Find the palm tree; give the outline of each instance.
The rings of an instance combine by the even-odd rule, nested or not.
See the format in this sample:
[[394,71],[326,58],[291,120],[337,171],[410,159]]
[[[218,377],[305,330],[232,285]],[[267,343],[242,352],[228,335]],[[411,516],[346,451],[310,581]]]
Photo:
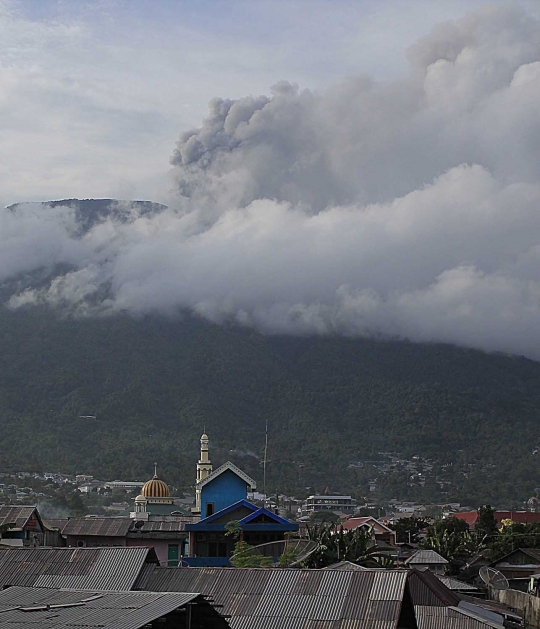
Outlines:
[[342,561],[348,561],[364,567],[381,568],[388,568],[393,567],[393,563],[387,554],[392,550],[387,547],[380,547],[375,544],[373,528],[361,527],[351,530],[345,530],[342,525],[322,523],[307,527],[308,537],[318,543],[318,548],[307,560],[307,567],[321,568]]

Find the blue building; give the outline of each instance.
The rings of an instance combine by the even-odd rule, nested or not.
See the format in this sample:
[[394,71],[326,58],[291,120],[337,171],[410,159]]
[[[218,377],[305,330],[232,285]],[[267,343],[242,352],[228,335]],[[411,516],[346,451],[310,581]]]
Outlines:
[[236,541],[227,533],[226,524],[232,521],[238,521],[241,527],[240,538],[252,546],[285,539],[285,534],[298,531],[299,526],[273,513],[267,509],[247,502],[247,492],[256,489],[256,482],[230,461],[213,471],[208,454],[208,437],[204,433],[201,438],[201,455],[197,467],[196,502],[195,513],[203,516],[199,522],[186,524],[186,529],[189,533],[190,556],[185,559],[186,564],[193,566],[228,566]]

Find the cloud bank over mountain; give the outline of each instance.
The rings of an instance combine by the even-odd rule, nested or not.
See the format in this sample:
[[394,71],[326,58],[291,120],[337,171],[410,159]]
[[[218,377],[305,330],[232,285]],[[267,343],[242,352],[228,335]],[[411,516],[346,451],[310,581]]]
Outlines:
[[540,24],[521,10],[491,8],[440,26],[409,49],[410,73],[402,79],[380,84],[365,76],[351,78],[318,93],[281,81],[273,87],[271,95],[232,100],[214,99],[201,127],[182,134],[171,159],[176,196],[166,211],[121,222],[111,217],[80,236],[73,209],[24,205],[0,215],[0,282],[42,267],[65,266],[47,286],[15,291],[8,303],[13,308],[44,302],[88,314],[127,311],[136,314],[154,312],[175,313],[185,307],[217,322],[231,319],[267,332],[397,336],[419,341],[443,341],[490,350],[513,352],[540,359]]

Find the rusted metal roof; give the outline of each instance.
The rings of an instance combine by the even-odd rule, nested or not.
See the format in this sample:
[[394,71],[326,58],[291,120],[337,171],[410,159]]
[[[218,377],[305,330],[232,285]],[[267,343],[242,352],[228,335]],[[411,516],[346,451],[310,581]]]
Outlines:
[[2,505],[0,508],[0,525],[10,524],[14,524],[16,528],[23,528],[31,517],[33,513],[37,511],[35,506],[9,506]]
[[69,518],[48,518],[42,521],[47,529],[57,529],[61,531],[67,523]]
[[146,563],[157,563],[157,557],[153,548],[137,547],[93,548],[32,548],[0,549],[0,588],[13,585],[58,588],[97,589],[104,590],[131,590]]
[[21,629],[25,627],[47,629],[64,629],[80,627],[107,629],[138,629],[178,609],[182,609],[188,604],[194,605],[197,612],[202,608],[202,615],[207,622],[204,627],[228,627],[226,621],[197,593],[109,592],[68,591],[19,587],[13,587],[0,592],[0,624],[3,629]]
[[223,605],[223,613],[231,616],[230,624],[232,628],[288,629],[396,629],[409,571],[404,570],[380,571],[269,569],[201,568],[156,568],[150,578],[147,589],[155,591],[198,591],[211,598],[218,604]]
[[185,520],[163,521],[147,521],[143,522],[142,526],[132,528],[132,532],[136,531],[147,532],[184,532],[186,523],[190,523],[194,520],[191,518],[186,518]]
[[130,529],[133,521],[129,518],[70,518],[62,529],[62,535],[81,536],[118,537],[125,537]]

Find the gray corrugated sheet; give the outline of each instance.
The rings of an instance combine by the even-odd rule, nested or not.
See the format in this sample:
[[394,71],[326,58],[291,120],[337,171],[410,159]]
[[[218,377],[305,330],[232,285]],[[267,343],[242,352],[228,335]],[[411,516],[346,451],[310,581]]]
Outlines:
[[466,611],[457,609],[456,607],[445,607],[415,606],[415,610],[417,619],[418,629],[504,629],[504,625],[502,624],[478,617]]
[[349,561],[342,561],[323,568],[323,570],[352,570],[365,571],[370,569],[363,567]]
[[199,591],[223,606],[223,613],[231,616],[230,625],[235,629],[281,629],[289,627],[293,629],[394,629],[397,625],[409,570],[369,571],[276,569],[194,568],[156,568],[149,580],[148,589],[156,591]]
[[0,508],[0,525],[14,523],[16,528],[22,528],[26,523],[36,508],[33,506],[8,506],[2,505]]
[[132,524],[132,520],[128,518],[70,518],[67,522],[62,530],[62,535],[85,536],[118,537],[125,537],[127,534]]
[[415,552],[412,556],[405,560],[405,564],[410,566],[419,565],[427,565],[431,564],[436,565],[448,564],[448,561],[443,557],[434,551],[422,549]]
[[50,548],[4,549],[0,550],[0,588],[11,585],[62,588],[128,590],[132,589],[145,564],[157,561],[154,550],[142,547],[118,547],[116,548]]
[[433,606],[450,606],[457,605],[460,600],[459,596],[448,588],[431,572],[427,570],[426,571],[412,570],[408,582],[410,594],[414,605]]
[[[78,592],[16,587],[0,592],[0,625],[4,629],[10,626],[20,629],[26,626],[32,628],[53,628],[82,627],[108,629],[138,629],[158,618],[197,599],[202,600],[198,593],[158,593],[144,592],[120,593],[116,592],[100,593],[100,597],[89,601],[84,600],[90,597],[88,592]],[[80,606],[29,612],[13,609],[15,607],[27,607],[39,605],[71,604],[85,601]]]
[[194,522],[192,518],[186,518],[185,520],[167,521],[152,521],[144,522],[143,526],[139,529],[143,532],[181,532],[185,531],[185,527],[186,523]]
[[143,566],[132,588],[134,590],[146,590],[149,579],[155,568],[157,564],[151,563],[147,563],[143,565]]
[[441,575],[435,575],[445,586],[454,591],[472,591],[470,592],[478,591],[478,588],[472,585],[447,576]]

